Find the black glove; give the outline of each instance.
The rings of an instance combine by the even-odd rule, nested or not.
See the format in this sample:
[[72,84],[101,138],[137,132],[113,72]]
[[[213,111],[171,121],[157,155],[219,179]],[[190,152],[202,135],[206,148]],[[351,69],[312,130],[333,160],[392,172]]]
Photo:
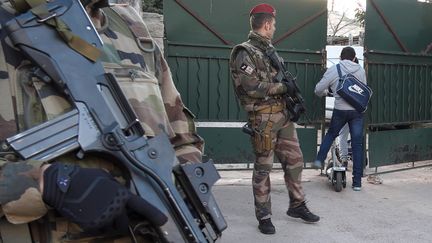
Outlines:
[[155,226],[160,226],[166,223],[167,217],[157,208],[142,198],[132,194],[126,187],[120,184],[107,172],[101,169],[83,168],[76,165],[72,165],[60,163],[53,163],[44,173],[44,188],[42,197],[45,203],[53,207],[63,216],[69,220],[79,225],[84,231],[109,230],[115,230],[125,233],[128,231],[128,213],[134,212],[139,214],[148,220]]
[[283,79],[282,82],[286,87],[287,89],[287,94],[292,97],[294,97],[296,92],[296,88],[294,83],[292,82],[294,81],[288,81],[285,79]]

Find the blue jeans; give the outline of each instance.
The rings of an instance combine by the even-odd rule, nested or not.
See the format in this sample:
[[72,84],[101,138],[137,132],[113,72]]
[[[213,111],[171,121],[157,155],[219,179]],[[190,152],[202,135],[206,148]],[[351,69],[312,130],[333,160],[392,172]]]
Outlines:
[[323,163],[327,156],[327,154],[334,140],[339,134],[340,131],[345,124],[348,123],[351,137],[351,142],[353,158],[353,186],[361,186],[361,180],[363,173],[363,122],[364,124],[363,114],[358,112],[354,110],[334,110],[333,113],[329,128],[321,144],[320,149],[317,155],[317,159]]

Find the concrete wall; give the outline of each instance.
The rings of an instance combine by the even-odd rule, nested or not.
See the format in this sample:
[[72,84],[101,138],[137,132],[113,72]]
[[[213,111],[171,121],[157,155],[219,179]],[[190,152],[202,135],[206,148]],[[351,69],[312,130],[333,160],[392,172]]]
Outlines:
[[155,13],[151,13],[143,12],[142,17],[147,26],[148,29],[151,35],[163,52],[164,44],[163,46],[164,30],[163,15]]

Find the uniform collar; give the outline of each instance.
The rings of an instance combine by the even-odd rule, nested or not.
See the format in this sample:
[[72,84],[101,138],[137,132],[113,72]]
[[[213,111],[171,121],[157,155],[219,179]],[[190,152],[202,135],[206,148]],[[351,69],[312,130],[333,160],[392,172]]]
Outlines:
[[273,46],[271,43],[270,39],[264,37],[253,31],[251,31],[248,36],[248,38],[250,42],[252,45],[257,47],[264,51],[268,49],[269,47],[273,48]]

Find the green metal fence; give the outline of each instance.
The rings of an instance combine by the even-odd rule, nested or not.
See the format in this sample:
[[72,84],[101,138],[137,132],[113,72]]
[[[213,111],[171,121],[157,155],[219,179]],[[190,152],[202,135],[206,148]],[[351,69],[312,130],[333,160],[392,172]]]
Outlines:
[[431,17],[432,7],[431,3],[421,2],[417,0],[368,0],[367,4],[365,24],[365,46],[370,50],[375,50],[395,52],[414,53],[420,53],[426,50],[427,46],[432,43],[432,15]]
[[[197,0],[164,0],[164,17],[166,33],[166,55],[177,87],[182,95],[184,103],[196,114],[198,122],[236,122],[240,123],[246,121],[246,115],[241,109],[236,99],[229,73],[228,60],[233,46],[246,40],[249,29],[249,10],[255,5],[262,2],[257,0],[239,1],[225,0],[211,1]],[[296,76],[303,95],[306,100],[308,119],[304,118],[299,122],[316,125],[322,122],[324,111],[323,100],[316,97],[313,93],[315,84],[322,76],[324,68],[327,14],[327,0],[310,0],[306,1],[288,0],[282,1],[271,0],[267,1],[277,9],[277,22],[274,43],[279,53],[286,61],[287,68]],[[229,138],[234,134],[240,134],[240,128],[215,129],[210,126],[200,128],[200,133],[206,139],[206,150],[217,163],[243,163],[245,158],[251,163],[253,156],[251,151],[242,152],[242,147],[236,152],[225,153],[236,147],[239,143],[250,148],[249,141],[246,136],[239,136],[240,141]],[[315,133],[314,139],[310,135],[310,130],[304,133],[299,131],[299,134],[306,134],[307,138],[301,146],[306,158],[312,158],[316,153],[316,128]]]
[[[365,55],[368,83],[372,88],[374,92],[368,112],[369,144],[369,162],[372,167],[412,161],[432,159],[429,142],[431,136],[424,136],[431,133],[431,128],[417,129],[411,129],[414,125],[419,126],[432,120],[432,53],[428,50],[432,45],[432,4],[413,0],[368,0],[367,5],[365,35]],[[410,129],[397,130],[402,127]]]
[[432,118],[432,58],[419,54],[387,53],[369,52],[367,57],[368,81],[374,92],[369,109],[369,126],[376,127],[386,125],[393,125],[410,124],[430,122]]
[[[183,97],[184,102],[195,114],[199,121],[213,121],[217,122],[230,121],[246,121],[246,116],[237,102],[233,89],[232,82],[230,76],[228,63],[231,46],[188,45],[170,44],[168,47],[168,60],[176,85]],[[321,78],[323,69],[322,64],[323,57],[321,52],[285,50],[279,50],[280,55],[288,60],[285,64],[288,69],[297,76],[299,86],[306,101],[306,106],[308,109],[307,117],[311,120],[309,121],[304,118],[299,123],[317,123],[321,122],[323,112],[322,99],[316,97],[313,92],[316,82]]]

